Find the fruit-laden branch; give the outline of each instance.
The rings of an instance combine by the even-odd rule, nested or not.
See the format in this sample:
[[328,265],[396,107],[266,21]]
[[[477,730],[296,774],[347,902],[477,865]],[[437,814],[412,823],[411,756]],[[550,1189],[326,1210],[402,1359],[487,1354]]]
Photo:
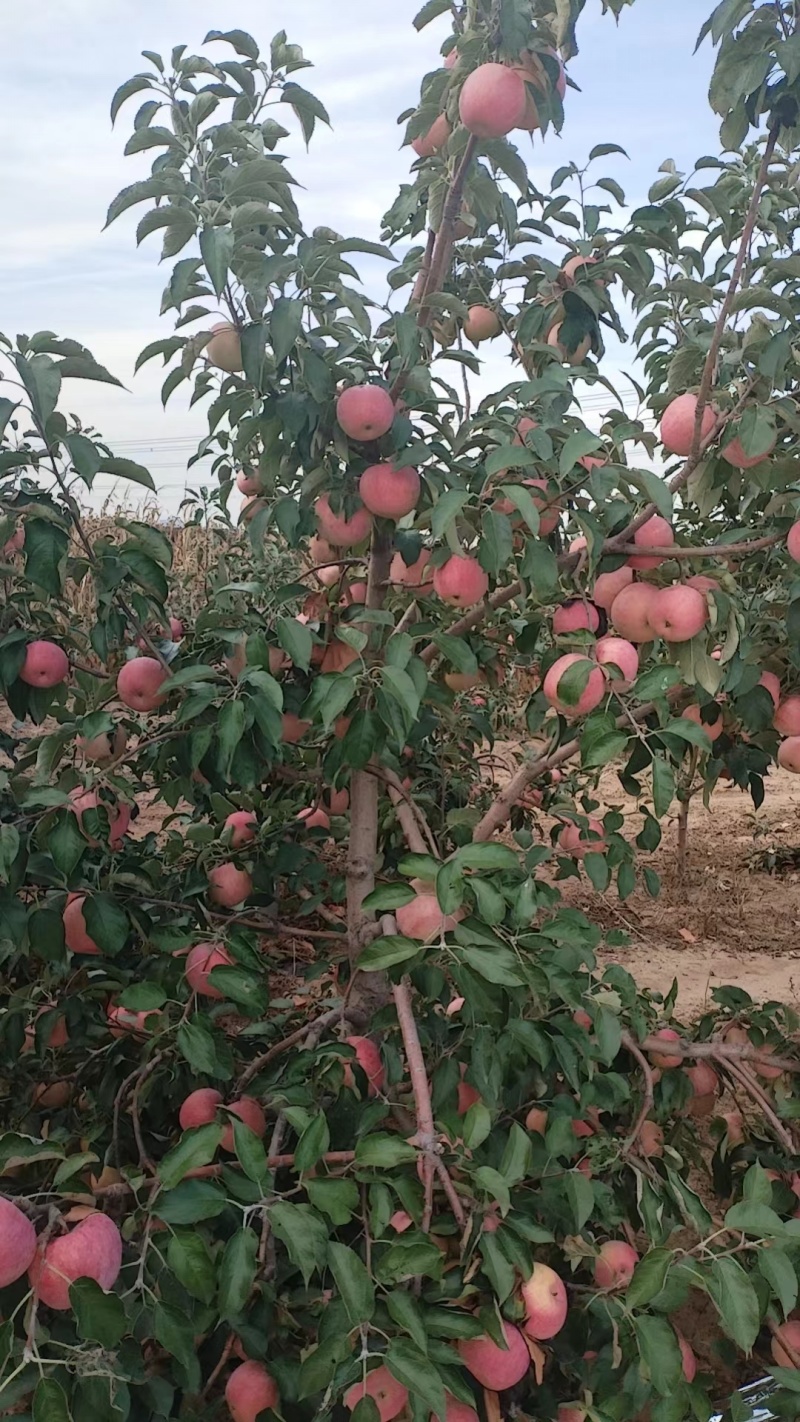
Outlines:
[[659,1037],[649,1036],[638,1044],[645,1051],[655,1051],[664,1056],[674,1055],[679,1059],[689,1056],[699,1059],[715,1058],[722,1062],[741,1061],[760,1063],[782,1071],[798,1073],[800,1069],[800,1061],[777,1056],[770,1049],[735,1043],[727,1043],[723,1040],[713,1038],[705,1042],[696,1042],[679,1040],[673,1041]]
[[[504,790],[495,800],[479,822],[473,834],[473,843],[487,840],[504,825],[527,787],[546,772],[570,760],[580,749],[580,737],[575,737],[558,748],[521,766]],[[617,717],[615,725],[622,730],[632,720],[638,724],[658,709],[656,702],[647,702],[633,712],[629,711]],[[671,701],[684,694],[686,688],[678,687],[669,689],[664,699]]]

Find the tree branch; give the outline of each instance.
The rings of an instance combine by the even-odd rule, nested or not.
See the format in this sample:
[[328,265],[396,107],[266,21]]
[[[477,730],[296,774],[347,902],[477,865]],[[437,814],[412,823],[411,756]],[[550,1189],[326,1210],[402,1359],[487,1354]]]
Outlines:
[[[580,737],[576,736],[554,751],[521,766],[504,790],[495,800],[479,822],[473,834],[473,842],[481,842],[490,838],[507,821],[514,806],[519,800],[525,789],[545,772],[570,760],[580,750]],[[630,720],[640,723],[657,710],[657,702],[647,702],[634,711],[616,717],[616,726],[622,730]],[[664,699],[671,701],[684,694],[685,688],[676,687],[667,692]]]
[[624,1144],[624,1153],[628,1154],[636,1144],[654,1103],[654,1082],[652,1069],[638,1044],[628,1032],[623,1032],[621,1040],[623,1045],[635,1059],[643,1074],[644,1080],[644,1094],[641,1108],[630,1134]]
[[769,174],[769,166],[775,149],[781,126],[780,122],[775,122],[769,131],[764,151],[754,185],[729,285],[717,318],[711,343],[705,362],[698,393],[694,429],[689,461],[696,464],[699,460],[703,416],[710,397],[716,372],[717,361],[725,328],[740,281],[755,228],[761,195]]

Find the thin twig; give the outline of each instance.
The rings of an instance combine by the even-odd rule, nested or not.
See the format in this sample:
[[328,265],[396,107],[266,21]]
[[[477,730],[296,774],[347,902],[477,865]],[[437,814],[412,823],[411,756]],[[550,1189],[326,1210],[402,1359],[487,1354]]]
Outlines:
[[631,1132],[624,1145],[624,1153],[628,1154],[635,1145],[652,1108],[654,1103],[654,1084],[653,1073],[649,1063],[637,1043],[628,1032],[623,1032],[621,1040],[623,1045],[635,1059],[642,1072],[644,1080],[644,1093],[641,1108]]
[[[272,1061],[303,1041],[309,1032],[309,1023],[304,1025],[254,1059],[248,1066],[239,1079],[237,1084],[240,1092],[247,1086],[258,1073]],[[320,1033],[327,1027],[340,1020],[344,1010],[344,1004],[340,1004],[317,1019],[316,1025]]]
[[740,1063],[727,1059],[721,1063],[761,1109],[776,1135],[789,1153],[794,1154],[796,1150],[796,1143],[789,1131],[780,1120],[773,1108],[766,1093],[749,1070]]
[[701,441],[703,416],[710,397],[716,372],[716,367],[726,324],[741,278],[757,219],[761,195],[769,175],[769,165],[773,156],[781,126],[780,121],[776,121],[770,129],[751,196],[735,262],[726,294],[719,312],[704,366],[697,398],[695,422],[689,460],[698,463]]
[[[478,823],[473,834],[473,842],[481,842],[490,838],[508,819],[512,810],[528,786],[550,769],[557,767],[571,759],[580,749],[580,737],[575,737],[552,752],[522,765],[501,794],[497,797]],[[616,726],[620,729],[624,727],[632,715],[636,722],[643,721],[657,709],[657,703],[649,702],[638,708],[635,712],[622,715],[616,718]],[[665,700],[673,700],[683,694],[683,688],[672,688],[665,695]]]

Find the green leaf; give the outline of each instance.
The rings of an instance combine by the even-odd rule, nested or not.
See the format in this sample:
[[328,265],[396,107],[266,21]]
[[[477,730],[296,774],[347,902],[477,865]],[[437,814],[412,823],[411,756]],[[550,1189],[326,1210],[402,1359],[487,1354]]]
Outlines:
[[221,41],[230,44],[238,54],[254,61],[258,61],[260,54],[259,46],[250,34],[240,29],[233,29],[228,31],[214,30],[209,31],[204,40],[204,44],[214,41]]
[[439,861],[427,854],[406,854],[399,860],[397,867],[399,873],[410,878],[419,878],[428,883],[433,883],[441,866]]
[[[11,869],[17,857],[20,846],[20,838],[19,831],[11,824],[1,824],[0,829],[0,881],[8,882]],[[410,891],[412,898],[414,891]]]
[[213,226],[215,227],[204,227],[199,234],[199,244],[204,263],[217,298],[221,297],[228,279],[228,272],[233,257],[235,237],[231,227]]
[[131,97],[137,93],[152,87],[152,77],[145,74],[137,74],[119,86],[115,92],[111,102],[110,114],[112,127],[123,104]]
[[80,1277],[71,1284],[69,1290],[70,1302],[75,1314],[78,1333],[85,1339],[99,1343],[106,1351],[115,1349],[127,1330],[127,1321],[122,1300],[114,1294],[105,1292],[92,1278]]
[[622,754],[627,744],[628,738],[626,732],[616,729],[612,718],[603,717],[587,721],[580,738],[581,763],[584,769],[601,767],[608,764]]
[[375,1306],[374,1286],[366,1267],[357,1253],[346,1245],[331,1241],[328,1247],[328,1262],[352,1327],[369,1322],[374,1314]]
[[254,974],[238,966],[220,966],[211,970],[211,983],[222,991],[223,996],[238,1004],[246,1014],[254,1018],[264,1014],[269,1004],[269,995],[266,985],[258,980]]
[[746,1273],[735,1259],[718,1257],[713,1261],[707,1281],[707,1290],[716,1307],[723,1326],[730,1336],[745,1353],[749,1354],[758,1335],[760,1327],[760,1311],[758,1297]]
[[169,1267],[189,1294],[205,1303],[210,1303],[214,1296],[216,1284],[214,1262],[203,1236],[194,1231],[181,1231],[172,1234],[166,1252]]
[[591,1216],[595,1207],[594,1189],[592,1183],[580,1171],[571,1170],[564,1177],[564,1186],[567,1201],[572,1211],[576,1232],[580,1232]]
[[777,1212],[767,1205],[746,1198],[735,1205],[726,1213],[724,1222],[726,1228],[766,1238],[780,1235],[784,1230],[784,1224]]
[[308,143],[314,131],[316,119],[320,119],[330,127],[330,120],[326,109],[317,97],[293,82],[286,82],[283,87],[281,94],[281,101],[290,104],[300,121],[306,143]]
[[652,471],[645,469],[627,469],[625,476],[628,482],[641,492],[649,502],[654,503],[660,514],[667,519],[671,519],[673,511],[673,500],[672,495],[666,482]]
[[302,321],[304,304],[299,298],[278,297],[275,302],[269,320],[269,333],[276,364],[280,365],[289,355],[294,348],[302,329]]
[[69,878],[87,848],[87,842],[78,826],[76,816],[71,811],[59,811],[54,823],[47,836],[47,848],[58,870],[65,878]]
[[504,513],[489,509],[483,513],[481,524],[481,538],[479,548],[479,561],[482,568],[492,576],[497,576],[509,563],[513,556],[513,534],[511,522]]
[[153,1209],[158,1218],[172,1225],[190,1224],[217,1217],[228,1207],[224,1190],[212,1181],[191,1179],[182,1181],[175,1189],[162,1192],[158,1197]]
[[434,538],[440,540],[445,538],[447,530],[470,499],[469,491],[454,489],[450,489],[438,499],[433,508],[431,516],[431,527]]
[[227,702],[220,708],[217,718],[217,739],[219,750],[218,767],[223,778],[229,778],[233,758],[243,737],[246,721],[246,708],[243,700],[235,699]]
[[798,1277],[792,1261],[784,1252],[773,1245],[770,1249],[759,1249],[756,1257],[759,1270],[779,1301],[784,1315],[787,1319],[797,1306],[798,1296]]
[[409,731],[414,724],[419,713],[420,701],[420,694],[411,677],[408,673],[397,667],[385,664],[381,669],[381,676],[384,689],[387,694],[391,695],[392,699],[402,707],[405,720]]
[[381,884],[363,900],[362,906],[365,910],[387,912],[405,905],[414,900],[416,893],[409,885],[399,883]]
[[520,867],[519,854],[508,846],[496,843],[487,843],[468,844],[457,851],[454,858],[461,867],[489,872],[497,871],[516,872]]
[[127,941],[130,928],[127,916],[111,893],[103,892],[87,896],[83,906],[83,913],[89,935],[97,944],[101,951],[112,957],[121,952]]
[[746,408],[739,425],[738,436],[745,454],[752,458],[766,455],[774,445],[776,434],[776,415],[771,409],[754,405]]
[[62,378],[72,378],[88,380],[113,385],[124,389],[122,382],[101,365],[88,353],[68,356],[58,362],[58,369]]
[[643,1307],[659,1294],[666,1284],[668,1274],[674,1258],[672,1251],[665,1248],[656,1248],[650,1250],[639,1262],[636,1266],[626,1294],[626,1307],[633,1309]]
[[65,576],[69,539],[67,531],[46,519],[30,518],[25,523],[25,540],[24,551],[26,576],[36,585],[56,597],[61,595]]
[[255,1278],[257,1262],[257,1237],[253,1229],[245,1228],[237,1231],[228,1241],[225,1247],[219,1270],[218,1308],[221,1316],[227,1323],[234,1323],[242,1313],[247,1303]]
[[457,861],[453,859],[444,864],[437,874],[435,886],[437,899],[440,907],[445,914],[451,914],[456,912],[462,904],[466,887],[463,872]]
[[156,1339],[166,1351],[176,1358],[199,1378],[199,1370],[197,1366],[193,1321],[187,1313],[167,1304],[157,1302],[153,1310],[153,1319],[152,1330]]
[[356,1146],[356,1165],[384,1169],[390,1169],[399,1165],[415,1162],[417,1158],[417,1153],[414,1147],[398,1137],[380,1133],[375,1133],[358,1139]]
[[664,1397],[670,1397],[679,1386],[682,1376],[682,1359],[676,1334],[666,1319],[647,1316],[639,1316],[633,1319],[642,1363],[646,1374],[656,1390]]
[[525,445],[508,444],[495,448],[488,453],[484,461],[487,478],[492,478],[510,468],[519,468],[531,466],[537,463],[537,455]]
[[260,1137],[247,1125],[234,1115],[231,1121],[233,1132],[235,1154],[246,1176],[263,1188],[269,1169],[265,1147]]
[[424,951],[422,943],[400,935],[390,935],[377,938],[364,949],[358,959],[358,968],[365,972],[385,971],[392,967],[409,960]]
[[328,1229],[323,1219],[308,1205],[278,1201],[271,1208],[270,1216],[274,1234],[286,1245],[290,1259],[300,1269],[307,1287],[315,1269],[322,1269],[327,1259]]
[[295,1153],[295,1167],[298,1171],[302,1172],[312,1169],[324,1154],[328,1151],[330,1144],[330,1131],[325,1117],[321,1112],[312,1117],[300,1136]]
[[502,484],[502,497],[506,498],[516,507],[533,535],[538,536],[540,528],[540,513],[529,490],[521,485],[510,485]]
[[58,1381],[50,1377],[40,1377],[33,1396],[32,1411],[33,1422],[73,1422],[66,1394]]
[[415,16],[412,22],[418,32],[439,16],[451,10],[451,0],[427,0]]
[[213,1159],[221,1140],[223,1127],[218,1123],[211,1123],[185,1132],[179,1142],[162,1159],[158,1168],[158,1176],[165,1189],[170,1189],[183,1180],[189,1170],[209,1164]]
[[143,466],[129,459],[117,457],[107,457],[102,460],[99,467],[99,472],[122,478],[156,492],[156,487],[149,471]]
[[572,434],[567,438],[561,451],[559,462],[559,470],[562,478],[570,474],[580,458],[590,454],[595,454],[604,448],[602,439],[596,434],[584,428]]
[[91,488],[94,477],[100,468],[103,456],[95,443],[82,434],[72,433],[64,436],[63,442],[69,451],[73,467],[87,486]]
[[600,157],[607,156],[618,153],[628,158],[629,156],[626,150],[618,144],[606,142],[594,146],[590,152],[589,157],[590,162]]
[[673,769],[662,756],[655,755],[652,762],[653,796],[654,808],[657,818],[662,818],[669,810],[675,795],[675,779]]
[[212,1027],[206,1017],[197,1015],[178,1026],[176,1038],[178,1049],[195,1072],[221,1080],[231,1080],[233,1073],[233,1063],[228,1043]]
[[458,953],[460,958],[480,976],[492,983],[503,986],[516,987],[524,985],[524,978],[516,958],[509,948],[490,949],[476,946],[458,948]]
[[392,1319],[404,1333],[408,1334],[414,1342],[423,1352],[427,1352],[427,1337],[424,1312],[417,1299],[410,1293],[404,1290],[395,1290],[385,1296],[384,1301]]
[[18,406],[20,402],[15,402],[5,397],[0,397],[0,439],[2,439],[8,423]]
[[42,433],[57,405],[61,384],[61,376],[57,365],[48,355],[38,354],[27,358],[21,355],[15,355],[14,361],[23,384],[30,398],[33,414]]
[[492,1129],[492,1120],[491,1113],[483,1102],[478,1100],[469,1107],[463,1119],[461,1130],[465,1146],[470,1150],[476,1150],[489,1136]]
[[275,630],[281,646],[293,663],[303,671],[308,671],[313,647],[313,637],[310,628],[293,617],[284,617],[277,621]]
[[334,1226],[339,1227],[349,1224],[359,1207],[359,1192],[355,1182],[347,1179],[324,1178],[310,1179],[304,1182],[306,1191],[313,1207],[327,1215]]
[[407,1388],[410,1394],[421,1399],[426,1409],[440,1422],[444,1422],[446,1414],[446,1400],[444,1383],[438,1371],[421,1350],[409,1339],[398,1338],[391,1340],[385,1358],[386,1364],[393,1376]]

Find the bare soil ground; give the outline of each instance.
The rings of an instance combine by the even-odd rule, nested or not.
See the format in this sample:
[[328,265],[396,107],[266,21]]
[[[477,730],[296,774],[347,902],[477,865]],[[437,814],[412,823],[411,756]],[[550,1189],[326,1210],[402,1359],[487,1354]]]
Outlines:
[[[560,884],[566,900],[608,929],[615,928],[629,932],[630,946],[605,951],[605,960],[622,963],[643,987],[667,993],[675,977],[679,983],[678,1012],[686,1018],[698,1016],[710,1001],[713,988],[726,984],[737,985],[760,1001],[775,999],[800,1008],[800,779],[776,768],[769,776],[764,804],[757,813],[749,796],[734,788],[718,788],[707,811],[697,796],[690,809],[687,868],[682,883],[677,876],[677,806],[665,824],[661,847],[646,860],[662,878],[661,895],[653,901],[642,888],[621,904],[613,887],[600,897],[584,877]],[[634,837],[642,824],[634,801],[625,795],[613,769],[603,773],[598,796],[606,808],[617,807],[626,818],[625,836]],[[797,865],[770,873],[759,866],[765,851],[791,850],[798,847]]]

